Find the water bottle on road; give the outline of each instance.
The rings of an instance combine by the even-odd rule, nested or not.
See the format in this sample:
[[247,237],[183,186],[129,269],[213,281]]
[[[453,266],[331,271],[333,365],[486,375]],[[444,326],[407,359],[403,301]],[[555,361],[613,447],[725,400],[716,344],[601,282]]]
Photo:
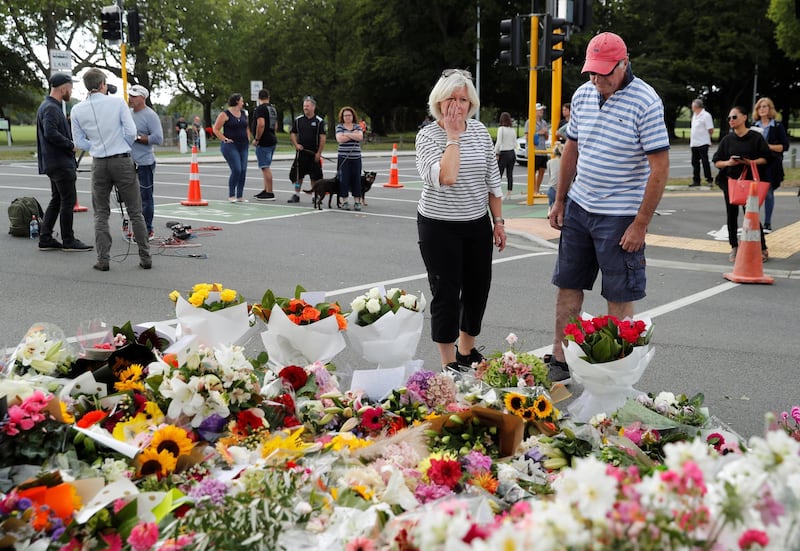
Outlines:
[[30,239],[39,239],[39,223],[36,216],[33,214],[29,227],[29,231]]

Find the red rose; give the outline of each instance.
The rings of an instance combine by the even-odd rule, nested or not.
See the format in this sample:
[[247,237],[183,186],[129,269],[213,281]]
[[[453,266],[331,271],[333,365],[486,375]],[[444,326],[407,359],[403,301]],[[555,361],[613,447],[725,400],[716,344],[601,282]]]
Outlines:
[[308,379],[308,375],[302,367],[294,365],[283,367],[283,369],[278,373],[281,379],[290,384],[295,391],[297,391],[305,385]]
[[569,335],[573,336],[574,340],[579,345],[584,343],[584,335],[582,331],[578,327],[576,323],[570,323],[566,325],[564,331],[565,335],[569,336]]

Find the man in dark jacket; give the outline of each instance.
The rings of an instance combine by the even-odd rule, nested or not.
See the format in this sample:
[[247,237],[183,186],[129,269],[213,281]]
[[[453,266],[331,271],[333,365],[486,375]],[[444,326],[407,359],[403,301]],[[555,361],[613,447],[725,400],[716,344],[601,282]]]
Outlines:
[[[71,132],[62,108],[62,101],[69,102],[74,82],[70,74],[56,73],[50,77],[50,93],[39,107],[37,114],[37,153],[39,174],[47,174],[51,182],[51,199],[46,209],[40,229],[39,250],[89,251],[92,247],[75,238],[73,230],[73,209],[76,203],[77,163],[75,157],[75,147],[72,140]],[[52,233],[56,218],[60,218],[61,235],[63,244],[53,237]]]

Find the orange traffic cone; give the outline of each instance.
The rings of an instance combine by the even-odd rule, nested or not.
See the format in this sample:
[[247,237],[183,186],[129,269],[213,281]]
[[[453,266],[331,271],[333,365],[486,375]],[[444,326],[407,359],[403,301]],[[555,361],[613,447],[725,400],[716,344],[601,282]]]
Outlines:
[[737,252],[733,272],[723,274],[724,278],[737,283],[755,283],[770,284],[774,283],[774,279],[764,275],[762,259],[759,214],[758,183],[752,182],[747,200],[742,230],[742,235]]
[[399,183],[398,170],[397,151],[397,147],[396,142],[393,146],[393,151],[392,155],[390,173],[389,182],[383,185],[383,187],[396,188],[400,188],[405,187]]
[[88,207],[82,206],[80,205],[76,194],[76,202],[73,208],[73,212],[84,212],[88,211]]
[[182,205],[187,206],[207,206],[208,202],[202,199],[201,194],[199,176],[199,171],[197,159],[197,145],[192,145],[192,159],[191,163],[189,187],[187,200],[181,202]]

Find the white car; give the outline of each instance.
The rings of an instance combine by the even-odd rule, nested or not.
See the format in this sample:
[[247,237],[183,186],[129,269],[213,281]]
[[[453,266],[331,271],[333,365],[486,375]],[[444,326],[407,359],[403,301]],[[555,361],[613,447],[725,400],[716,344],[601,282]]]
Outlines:
[[528,159],[527,142],[527,138],[524,136],[517,139],[516,150],[515,148],[516,159],[517,163],[523,166],[527,165]]

